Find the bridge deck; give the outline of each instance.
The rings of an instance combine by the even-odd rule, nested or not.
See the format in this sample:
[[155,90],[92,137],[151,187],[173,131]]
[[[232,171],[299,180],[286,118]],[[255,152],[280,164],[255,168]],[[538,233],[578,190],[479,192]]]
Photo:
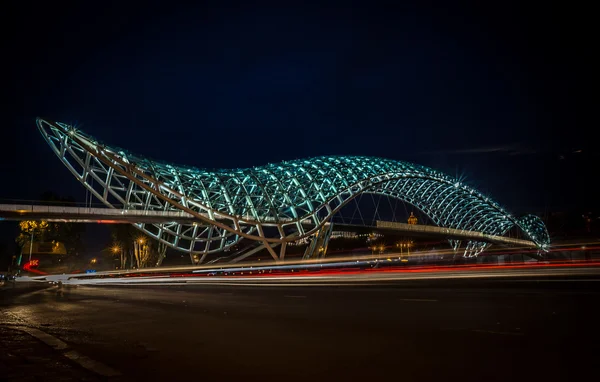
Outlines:
[[490,235],[480,232],[426,225],[414,225],[403,223],[384,221],[377,221],[377,228],[389,230],[395,230],[410,233],[444,235],[450,238],[475,240],[477,241],[494,243],[499,244],[505,244],[537,248],[536,244],[532,241],[495,235]]
[[[0,204],[0,220],[20,221],[25,220],[42,220],[64,222],[99,223],[156,223],[175,222],[189,224],[199,221],[192,215],[183,211],[124,210],[120,209],[87,207],[52,206],[25,204]],[[407,233],[411,233],[438,237],[474,240],[506,245],[515,245],[535,248],[536,244],[532,241],[493,235],[489,235],[479,232],[425,225],[412,225],[403,223],[383,221],[378,221],[373,229]],[[335,227],[352,227],[353,225],[335,223]],[[310,224],[307,220],[304,224]],[[208,214],[201,214],[208,217]]]
[[[95,223],[156,223],[175,222],[188,224],[200,221],[194,216],[184,211],[172,211],[138,210],[133,209],[129,210],[115,208],[99,207],[57,206],[38,205],[28,204],[0,204],[0,220],[10,220],[15,221],[43,219],[49,221],[68,222]],[[251,217],[243,216],[242,219],[246,221],[251,221]],[[198,213],[208,219],[211,217],[206,213]],[[266,222],[275,222],[275,219],[267,218]],[[219,215],[215,213],[215,217],[219,220]],[[304,225],[308,221],[303,221]]]
[[48,221],[71,222],[94,223],[161,223],[168,222],[191,223],[199,220],[192,215],[183,211],[162,211],[140,210],[127,210],[108,208],[57,206],[53,206],[22,204],[0,204],[0,220],[11,220],[15,221],[43,219]]

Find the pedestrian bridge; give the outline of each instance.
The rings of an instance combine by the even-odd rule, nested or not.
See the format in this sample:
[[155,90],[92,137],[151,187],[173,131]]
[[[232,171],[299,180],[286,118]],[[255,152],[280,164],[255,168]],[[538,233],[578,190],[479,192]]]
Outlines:
[[[333,227],[331,223],[343,207],[365,195],[375,195],[407,203],[424,214],[433,225],[427,233],[467,239],[464,253],[466,257],[476,256],[491,243],[513,242],[511,238],[501,239],[515,231],[540,251],[547,251],[551,242],[543,221],[534,215],[514,216],[491,198],[457,179],[431,168],[394,159],[359,156],[326,156],[285,161],[252,168],[207,169],[178,165],[152,159],[106,144],[70,125],[37,118],[37,127],[52,151],[80,183],[108,209],[97,211],[76,208],[72,210],[26,206],[3,212],[4,219],[19,217],[86,220],[135,222],[135,226],[146,234],[175,249],[194,255],[206,256],[229,250],[244,240],[250,240],[265,248],[274,259],[283,259],[288,244],[304,239],[311,241],[310,251],[326,251],[328,239]],[[393,230],[415,229],[383,222],[383,226],[373,228]],[[450,240],[454,247],[459,240]]]
[[[25,220],[42,220],[60,222],[114,224],[125,223],[131,224],[148,223],[155,224],[168,223],[191,224],[201,224],[197,217],[186,212],[180,211],[124,210],[102,207],[54,206],[30,204],[0,204],[0,220],[20,221]],[[504,245],[522,246],[529,248],[537,248],[536,243],[532,241],[495,235],[491,235],[480,232],[427,225],[410,224],[378,220],[374,226],[359,226],[363,227],[369,227],[376,231],[389,231],[399,233],[414,234],[451,239],[477,240],[483,242]],[[357,227],[356,224],[335,223],[333,228],[346,228]],[[311,220],[307,219],[302,224],[306,226],[313,224]],[[329,221],[324,225],[329,226]]]

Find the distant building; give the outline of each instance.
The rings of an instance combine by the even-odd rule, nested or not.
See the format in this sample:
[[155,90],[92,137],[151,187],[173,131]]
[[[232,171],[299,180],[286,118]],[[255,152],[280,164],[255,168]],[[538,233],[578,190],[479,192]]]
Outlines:
[[408,224],[415,225],[417,224],[418,220],[416,216],[414,216],[413,212],[411,212],[409,217],[408,218]]
[[340,238],[351,238],[353,239],[358,237],[357,233],[356,232],[342,231],[333,231],[331,234],[331,239]]

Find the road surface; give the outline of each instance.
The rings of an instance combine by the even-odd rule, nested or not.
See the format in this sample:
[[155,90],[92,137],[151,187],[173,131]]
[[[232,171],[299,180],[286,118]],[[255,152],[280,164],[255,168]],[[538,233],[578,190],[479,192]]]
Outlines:
[[[165,286],[71,286],[4,292],[0,308],[0,329],[34,328],[69,347],[55,352],[72,351],[88,360],[79,372],[89,372],[89,380],[157,381],[200,380],[279,381],[397,380],[410,381],[450,380],[473,381],[541,380],[548,381],[581,380],[586,376],[596,374],[597,348],[600,330],[600,317],[597,306],[600,295],[600,277],[539,277],[535,278],[390,281],[384,284],[330,286],[233,286],[211,285]],[[99,377],[106,369],[111,377]]]

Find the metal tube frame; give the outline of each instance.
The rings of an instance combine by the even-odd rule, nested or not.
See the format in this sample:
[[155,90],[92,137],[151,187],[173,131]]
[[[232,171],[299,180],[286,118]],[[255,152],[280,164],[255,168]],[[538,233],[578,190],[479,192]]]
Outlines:
[[[202,254],[203,260],[207,254],[219,252],[234,245],[244,238],[262,242],[274,259],[284,259],[286,244],[315,234],[346,204],[362,193],[376,193],[397,198],[414,205],[439,226],[467,230],[481,229],[486,234],[505,233],[515,225],[544,252],[549,248],[550,239],[542,220],[532,215],[517,218],[486,196],[453,178],[433,169],[405,162],[379,158],[355,156],[329,156],[289,161],[252,168],[216,170],[212,171],[155,161],[103,143],[67,124],[37,118],[37,125],[44,138],[58,157],[83,185],[108,207],[126,210],[165,211],[185,211],[198,220],[194,223],[139,223],[136,227],[170,247],[192,254]],[[469,242],[469,253],[477,254],[486,247]],[[272,249],[271,244],[282,244],[279,255]]]

